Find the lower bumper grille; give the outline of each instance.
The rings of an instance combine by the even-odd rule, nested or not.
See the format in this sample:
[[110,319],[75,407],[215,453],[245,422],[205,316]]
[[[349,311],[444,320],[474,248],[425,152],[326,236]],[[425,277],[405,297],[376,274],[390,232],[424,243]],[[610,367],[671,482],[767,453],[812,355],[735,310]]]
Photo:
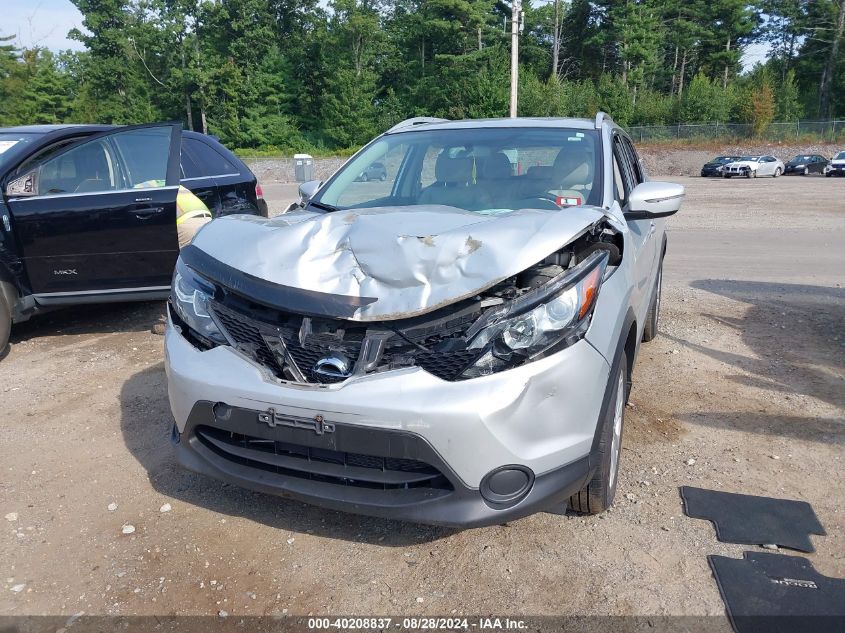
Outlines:
[[447,478],[435,467],[417,460],[344,452],[283,442],[232,432],[204,425],[196,428],[194,432],[201,443],[222,458],[246,466],[286,476],[347,486],[381,490],[423,488],[449,491],[453,489]]

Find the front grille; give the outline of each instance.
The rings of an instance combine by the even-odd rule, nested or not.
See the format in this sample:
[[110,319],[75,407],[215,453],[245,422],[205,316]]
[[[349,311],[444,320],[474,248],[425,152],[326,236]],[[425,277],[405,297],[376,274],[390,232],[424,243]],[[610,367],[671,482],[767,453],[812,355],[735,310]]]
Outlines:
[[[292,379],[293,375],[290,370],[285,369],[286,362],[292,360],[308,382],[328,384],[344,381],[344,376],[330,376],[314,372],[314,366],[320,359],[334,352],[342,352],[353,365],[360,350],[360,342],[330,342],[318,335],[309,336],[304,345],[299,343],[299,329],[303,318],[288,314],[282,326],[274,325],[254,319],[216,302],[212,308],[221,325],[235,342],[239,349],[273,372],[279,378]],[[285,359],[271,349],[267,342],[268,339],[283,341],[290,355],[290,359]]]
[[[317,373],[314,369],[320,359],[340,353],[345,358],[353,369],[368,331],[368,325],[339,320],[314,319],[300,343],[300,330],[303,326],[304,317],[287,313],[263,310],[256,311],[262,318],[256,318],[215,301],[211,306],[218,323],[240,351],[271,371],[278,378],[297,381],[300,375],[306,383],[327,384],[342,382],[348,376],[336,376]],[[478,359],[479,350],[465,350],[464,344],[452,345],[472,320],[459,321],[448,325],[445,332],[441,327],[428,329],[412,343],[407,337],[397,334],[388,339],[381,356],[375,364],[375,371],[418,366],[442,380],[455,381]],[[281,345],[272,346],[273,341],[284,342],[284,350]],[[387,326],[376,324],[376,328],[383,332]]]
[[194,432],[201,443],[220,457],[245,466],[290,477],[320,481],[337,485],[380,490],[423,488],[448,491],[453,489],[447,478],[435,467],[421,461],[402,458],[376,456],[318,448],[261,438],[202,425],[197,427]]

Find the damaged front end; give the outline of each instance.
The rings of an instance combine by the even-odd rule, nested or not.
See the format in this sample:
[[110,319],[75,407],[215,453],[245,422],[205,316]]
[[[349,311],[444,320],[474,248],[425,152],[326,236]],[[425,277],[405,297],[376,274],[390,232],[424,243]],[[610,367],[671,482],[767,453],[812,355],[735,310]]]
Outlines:
[[[236,292],[226,282],[226,268],[209,272],[209,266],[198,267],[204,274],[200,276],[191,265],[200,254],[189,250],[177,268],[171,300],[173,322],[194,345],[203,350],[227,344],[261,367],[270,378],[282,381],[322,387],[369,375],[418,367],[445,381],[458,381],[497,373],[552,354],[580,340],[586,334],[603,280],[621,260],[622,236],[606,216],[590,225],[565,246],[514,275],[510,275],[467,297],[457,298],[452,303],[407,316],[360,321],[352,318],[352,311],[366,305],[366,297],[347,297],[342,302],[335,296],[282,286],[271,288],[254,278],[238,284],[239,290],[252,283],[254,293]],[[266,300],[274,291],[277,301]]]

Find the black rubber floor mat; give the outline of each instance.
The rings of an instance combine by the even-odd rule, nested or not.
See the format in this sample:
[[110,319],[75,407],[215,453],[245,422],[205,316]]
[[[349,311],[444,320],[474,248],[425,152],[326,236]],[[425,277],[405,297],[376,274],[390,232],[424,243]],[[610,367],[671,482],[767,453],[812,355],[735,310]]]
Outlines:
[[686,516],[712,521],[718,540],[723,542],[752,545],[774,544],[803,552],[815,552],[808,534],[825,535],[825,531],[810,505],[804,501],[787,500],[731,493],[684,486],[680,489]]
[[819,574],[808,560],[802,557],[762,552],[745,552],[743,560],[711,554],[708,559],[732,625],[736,633],[842,633],[845,629],[845,579],[831,578]]

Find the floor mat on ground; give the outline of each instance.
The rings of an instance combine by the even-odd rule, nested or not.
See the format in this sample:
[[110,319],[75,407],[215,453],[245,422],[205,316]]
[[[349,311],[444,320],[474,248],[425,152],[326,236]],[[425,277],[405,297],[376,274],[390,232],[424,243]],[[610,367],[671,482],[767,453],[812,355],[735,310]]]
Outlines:
[[723,542],[753,545],[773,544],[804,552],[815,552],[808,534],[825,535],[825,531],[810,505],[805,502],[723,492],[684,486],[680,490],[686,516],[712,521],[718,540]]
[[762,552],[745,552],[742,560],[711,554],[708,559],[732,625],[736,633],[841,633],[845,628],[845,579],[831,578],[819,574],[807,558]]

